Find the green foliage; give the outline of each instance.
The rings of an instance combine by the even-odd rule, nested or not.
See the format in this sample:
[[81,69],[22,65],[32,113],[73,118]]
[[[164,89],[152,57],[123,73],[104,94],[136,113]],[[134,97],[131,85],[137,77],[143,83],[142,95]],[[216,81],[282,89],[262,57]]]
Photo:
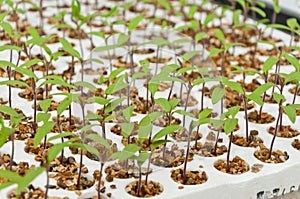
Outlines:
[[1,188],[4,188],[13,184],[17,184],[17,187],[16,194],[19,195],[24,191],[25,191],[27,187],[31,184],[33,180],[39,176],[45,169],[42,167],[35,167],[26,172],[27,173],[23,176],[20,176],[20,175],[12,171],[6,170],[0,170],[0,177],[4,178],[9,180],[9,182],[5,182],[4,184],[1,184]]
[[120,161],[128,160],[129,159],[133,157],[134,157],[135,153],[141,149],[142,148],[134,144],[129,144],[125,146],[122,151],[116,152],[111,155],[111,158],[114,159],[118,159]]
[[215,87],[212,93],[212,98],[211,96],[212,100],[212,103],[215,104],[219,102],[223,97],[224,96],[226,91],[225,90],[224,88],[216,87]]
[[132,19],[131,19],[128,25],[128,30],[130,31],[134,30],[137,26],[142,20],[144,17],[141,15],[140,15],[136,17]]
[[267,58],[263,65],[263,72],[267,74],[270,69],[277,63],[279,59],[272,56],[271,56]]

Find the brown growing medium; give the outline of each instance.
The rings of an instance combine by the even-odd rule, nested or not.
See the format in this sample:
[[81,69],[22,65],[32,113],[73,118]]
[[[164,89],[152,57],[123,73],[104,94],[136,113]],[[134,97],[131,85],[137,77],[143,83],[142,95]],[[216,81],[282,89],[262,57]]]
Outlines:
[[[105,169],[105,173],[110,177],[107,178],[116,178],[125,179],[135,177],[137,178],[139,175],[139,168],[135,166],[132,160],[129,160],[128,163],[126,161],[120,162],[115,163],[109,166]],[[141,169],[142,175],[146,175],[148,173],[148,174],[152,172],[152,168],[148,171],[147,170],[147,168],[142,167]]]
[[300,143],[299,139],[294,139],[293,143],[292,141],[292,146],[299,151],[300,151]]
[[277,151],[273,150],[272,152],[272,156],[270,158],[269,155],[269,149],[264,146],[261,146],[260,149],[254,152],[254,156],[261,161],[267,163],[281,163],[286,162],[289,158],[289,156],[286,151],[276,150]]
[[[166,148],[164,159],[163,158],[163,149],[161,148],[155,150],[152,155],[151,163],[158,166],[165,167],[175,167],[179,166],[183,164],[185,158],[184,157],[185,153],[184,149],[179,149],[177,145],[175,144],[173,144],[170,149]],[[192,161],[193,160],[193,156],[194,155],[190,154],[189,155],[188,161]]]
[[[44,192],[41,188],[37,187],[35,187],[32,185],[30,185],[22,194],[18,196],[18,194],[17,196],[15,190],[14,190],[6,197],[9,199],[21,199],[26,198],[24,199],[35,198],[44,198],[45,193]],[[50,197],[48,199],[53,199],[56,197]]]
[[238,135],[233,135],[233,143],[239,146],[248,147],[253,147],[255,148],[261,145],[262,143],[263,145],[263,141],[262,139],[258,137],[258,131],[254,130],[251,130],[250,133],[248,143],[245,138]]
[[224,145],[217,145],[216,152],[215,149],[215,142],[206,142],[203,144],[199,142],[197,143],[197,147],[196,149],[195,144],[191,149],[191,153],[193,153],[193,154],[205,157],[216,157],[221,155],[227,152],[227,147]]
[[246,161],[239,157],[240,156],[235,156],[230,162],[230,171],[228,172],[226,172],[226,160],[218,160],[214,163],[214,167],[218,170],[225,173],[234,174],[242,174],[248,171],[249,171],[249,166]]
[[139,196],[137,191],[136,191],[138,188],[138,181],[135,181],[126,186],[125,191],[131,195],[134,196],[138,197],[142,197],[146,198],[158,195],[163,192],[163,188],[158,182],[150,181],[146,184],[144,179],[143,181],[142,179],[141,186],[141,192]]
[[205,171],[201,172],[202,171],[187,171],[186,174],[186,180],[184,180],[183,173],[183,169],[181,168],[177,169],[172,169],[171,172],[171,178],[176,182],[181,183],[179,184],[189,185],[193,185],[202,184],[206,182],[207,180],[208,179]]
[[[153,121],[153,125],[159,126],[160,127],[164,127],[169,126],[169,120],[168,122],[169,118],[165,115],[162,116]],[[181,122],[182,121],[178,118],[176,118],[172,116],[171,124],[174,125],[179,125]]]
[[[170,136],[171,137],[177,141],[178,142],[184,142],[188,141],[188,133],[186,129],[184,128],[183,128],[179,130],[171,133]],[[190,139],[191,137],[191,141],[196,140],[196,138],[197,136],[198,140],[202,138],[202,135],[199,131],[198,133],[198,137],[197,135],[197,131],[193,131],[191,134]]]
[[[196,106],[194,105],[198,104],[198,102],[193,96],[189,96],[189,98],[187,106]],[[186,101],[187,97],[187,93],[183,93],[182,95],[182,99],[181,100],[178,104],[178,106],[185,106]],[[179,96],[175,94],[170,98],[173,99],[180,99],[180,96]]]
[[257,120],[257,119],[259,116],[259,112],[256,110],[253,111],[248,113],[248,116],[249,122],[261,124],[273,123],[271,122],[275,121],[275,118],[271,115],[265,112],[262,112],[260,119]]
[[[289,125],[285,125],[283,126],[277,128],[279,128],[276,136],[280,137],[289,138],[295,137],[300,134],[296,129],[294,129]],[[274,135],[275,129],[272,125],[268,130],[269,133],[273,135]]]

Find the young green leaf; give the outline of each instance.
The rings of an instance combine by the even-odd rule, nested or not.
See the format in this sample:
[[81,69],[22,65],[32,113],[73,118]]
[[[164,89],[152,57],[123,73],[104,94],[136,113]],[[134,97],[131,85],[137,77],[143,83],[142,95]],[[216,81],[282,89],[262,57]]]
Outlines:
[[35,136],[34,137],[34,148],[36,149],[41,142],[45,136],[46,135],[51,131],[55,124],[55,122],[50,121],[44,124],[42,125],[44,126],[39,127]]
[[121,152],[117,152],[111,155],[111,158],[114,159],[118,159],[119,161],[123,161],[129,159],[133,157],[137,151],[139,151],[141,147],[138,146],[134,144],[129,144],[124,147],[124,148]]
[[138,16],[132,19],[131,20],[128,25],[128,30],[131,31],[135,29],[140,22],[144,17],[141,15]]
[[50,107],[51,103],[51,99],[44,99],[46,100],[42,100],[39,105],[40,105],[40,106],[42,110],[42,111],[47,112],[49,107]]
[[95,141],[99,143],[105,147],[107,149],[111,148],[110,147],[109,143],[107,142],[108,141],[99,135],[97,134],[92,133],[94,134],[89,134],[86,136],[85,137],[85,138],[94,140]]
[[167,99],[163,98],[157,98],[159,99],[155,99],[155,103],[156,103],[163,108],[163,109],[166,113],[170,113],[172,108],[169,101]]
[[126,138],[128,138],[131,134],[134,128],[134,123],[122,123],[121,128],[123,137]]
[[155,134],[152,139],[151,142],[153,142],[157,141],[161,138],[173,132],[180,130],[182,127],[179,125],[172,125],[165,127]]
[[279,103],[280,105],[280,101],[281,103],[285,102],[285,97],[281,94],[275,93],[274,91],[273,96],[274,98],[278,105]]
[[137,160],[137,163],[140,168],[148,158],[149,160],[149,158],[151,154],[145,151],[143,151],[139,153],[140,154],[133,159]]
[[270,69],[277,63],[279,59],[272,56],[270,56],[270,58],[269,56],[265,62],[264,61],[263,68],[263,72],[267,74]]
[[225,90],[224,88],[216,87],[215,87],[212,93],[212,103],[215,104],[219,102],[223,97],[224,96],[226,91]]
[[236,118],[232,118],[234,119],[227,119],[224,124],[224,130],[226,134],[228,134],[232,132],[236,126],[238,122],[238,119]]

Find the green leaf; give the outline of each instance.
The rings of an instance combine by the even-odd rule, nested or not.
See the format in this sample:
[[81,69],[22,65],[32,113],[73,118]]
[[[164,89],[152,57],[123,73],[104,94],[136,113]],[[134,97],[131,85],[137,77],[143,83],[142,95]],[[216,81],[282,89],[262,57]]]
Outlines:
[[7,45],[4,45],[0,46],[0,52],[8,50],[11,50],[22,51],[22,48],[18,47],[19,46]]
[[260,106],[263,106],[264,103],[261,97],[261,95],[259,95],[253,92],[254,93],[251,93],[248,95],[245,96],[250,100],[252,100]]
[[165,127],[158,132],[154,135],[151,141],[152,142],[158,141],[160,138],[164,137],[169,134],[176,131],[177,131],[184,127],[182,127],[179,125],[172,125]]
[[149,159],[149,158],[151,154],[145,151],[141,151],[143,152],[140,152],[138,156],[135,157],[135,160],[137,160],[137,163],[140,168],[146,160]]
[[48,154],[48,163],[51,163],[65,147],[67,147],[69,143],[68,142],[64,142],[62,143],[58,143],[54,145],[49,149]]
[[261,85],[255,89],[252,93],[253,94],[259,96],[261,95],[269,89],[275,85],[271,82],[267,82],[267,83]]
[[91,58],[86,61],[88,61],[100,64],[104,64],[104,62],[99,59],[93,58]]
[[296,113],[296,109],[291,106],[287,105],[289,106],[282,106],[282,108],[287,115],[291,122],[294,123],[295,123],[297,114]]
[[24,176],[22,181],[19,182],[18,187],[16,193],[18,196],[21,192],[25,191],[26,188],[31,184],[33,180],[37,178],[39,175],[45,171],[45,168],[43,167],[36,167],[32,169],[30,169],[30,170],[26,172],[25,176]]
[[287,30],[288,30],[289,32],[290,28],[284,25],[280,24],[268,24],[267,27],[270,28],[280,29]]
[[106,18],[112,16],[116,15],[118,12],[118,6],[116,6],[114,7],[106,13],[102,14],[101,15],[101,16]]
[[63,132],[59,134],[48,138],[47,141],[48,142],[59,139],[66,137],[74,137],[77,135],[71,132]]
[[0,147],[2,147],[6,142],[9,135],[10,137],[11,133],[13,133],[15,129],[13,128],[11,128],[5,127],[3,123],[2,124],[2,125],[0,133],[1,137],[0,135]]
[[51,103],[51,99],[44,99],[46,100],[42,100],[39,105],[40,105],[41,109],[45,112],[47,112],[49,107],[50,107]]
[[282,103],[285,102],[285,97],[281,94],[280,94],[273,92],[273,96],[278,105],[280,102]]
[[158,117],[162,116],[162,113],[160,112],[150,112],[152,113],[148,114],[150,121],[152,122],[158,118]]
[[296,71],[300,71],[300,64],[297,58],[286,53],[282,53],[282,56],[288,60],[289,62],[290,63],[295,67]]
[[106,139],[97,134],[93,133],[94,134],[90,134],[84,137],[90,139],[91,139],[101,144],[102,145],[107,149],[111,148],[110,147],[110,146]]
[[1,105],[0,108],[0,112],[7,114],[13,117],[18,117],[19,115],[14,109],[10,107],[5,105]]
[[212,93],[212,103],[215,104],[219,102],[223,97],[224,96],[226,91],[225,90],[224,88],[216,87],[215,87]]
[[217,18],[219,17],[215,14],[209,13],[206,17],[203,23],[203,26],[206,27],[207,27],[208,23],[212,21]]
[[269,56],[265,62],[264,61],[263,67],[263,71],[264,73],[268,73],[269,70],[277,63],[279,59],[272,56],[270,56],[270,58]]
[[128,25],[128,30],[131,31],[135,29],[140,22],[144,17],[141,15],[140,15],[136,17],[132,19],[131,19]]
[[122,113],[126,121],[130,121],[130,119],[132,116],[132,114],[134,110],[134,106],[130,106],[122,110]]
[[223,81],[224,85],[225,85],[236,91],[241,94],[245,94],[244,93],[242,86],[238,83],[233,81],[224,80],[226,81]]
[[198,119],[201,120],[206,118],[212,113],[212,109],[205,109],[201,111],[198,115]]
[[300,27],[299,26],[299,25],[296,18],[289,18],[289,20],[288,18],[286,22],[289,27],[293,30]]
[[104,113],[106,114],[112,112],[115,108],[121,104],[121,102],[123,102],[126,98],[123,97],[123,98],[116,99],[110,102],[105,108]]
[[225,38],[224,34],[222,30],[217,28],[218,29],[214,29],[216,30],[214,31],[217,38],[223,43],[225,42]]
[[109,78],[109,80],[113,80],[114,79],[120,74],[127,69],[125,68],[118,68],[114,70],[110,73]]
[[1,25],[2,27],[5,32],[12,38],[13,36],[13,29],[11,25],[9,25],[11,24],[4,21],[1,23]]
[[40,143],[41,143],[45,136],[46,135],[51,131],[55,124],[55,122],[50,121],[46,123],[43,126],[39,127],[35,136],[34,137],[34,148],[36,149]]
[[257,7],[250,7],[250,11],[251,10],[257,13],[262,17],[265,18],[266,17],[266,13],[261,9]]
[[50,120],[51,114],[50,113],[40,112],[37,114],[37,122],[39,122],[43,121],[45,123]]
[[110,101],[110,99],[106,99],[98,96],[95,96],[90,98],[85,102],[92,103],[90,102],[94,102],[101,105],[105,105],[109,103]]
[[232,117],[233,119],[239,111],[240,110],[240,106],[233,106],[235,107],[228,108],[228,112]]
[[300,71],[298,72],[293,72],[286,75],[288,76],[285,76],[285,84],[290,83],[288,82],[292,82],[299,83],[300,81]]
[[178,99],[171,99],[169,102],[171,106],[171,109],[175,108],[178,104],[180,100]]
[[176,113],[187,116],[194,118],[194,114],[191,113],[183,110],[176,110],[175,113]]
[[225,133],[228,134],[232,132],[236,126],[238,122],[238,119],[236,118],[232,119],[228,119],[225,121],[224,128]]
[[169,101],[167,99],[163,98],[157,98],[159,99],[155,99],[155,103],[156,103],[163,108],[163,109],[166,113],[170,113],[172,108]]
[[166,140],[162,139],[164,140],[158,140],[154,142],[151,143],[151,151],[153,151],[158,147],[166,143],[171,142],[170,140]]
[[171,9],[171,7],[168,1],[166,0],[158,0],[157,2],[161,5],[168,11],[172,10]]
[[191,51],[187,52],[182,56],[183,62],[187,62],[188,61],[195,56],[201,53],[199,52],[201,51],[197,50],[195,51]]
[[126,138],[128,138],[131,134],[134,128],[134,123],[122,123],[121,128],[123,137]]
[[70,54],[72,55],[70,56],[72,56],[78,59],[78,60],[82,60],[82,59],[79,52],[73,48],[73,47],[67,40],[63,38],[59,38],[60,43],[63,45],[62,49]]
[[120,33],[117,41],[117,44],[120,46],[124,44],[129,40],[130,36],[128,35],[126,35],[122,33],[121,34]]
[[80,86],[86,88],[87,88],[94,91],[97,90],[97,87],[96,87],[92,84],[88,82],[82,81],[78,81],[74,83],[75,85]]
[[128,85],[128,84],[124,82],[125,76],[123,75],[119,77],[118,77],[114,83],[110,85],[106,88],[105,93],[108,95],[114,94],[114,93],[123,89],[129,86]]
[[210,56],[214,56],[224,51],[224,49],[214,48],[213,47],[210,51]]
[[129,144],[128,146],[127,144],[121,152],[117,152],[111,155],[111,158],[114,159],[119,159],[117,160],[122,161],[132,158],[136,152],[140,150],[141,147],[138,146],[134,144]]
[[0,173],[0,177],[7,179],[10,181],[14,182],[15,183],[20,183],[18,182],[22,181],[22,177],[18,174],[15,172],[8,170],[2,170],[1,168]]
[[64,112],[62,111],[65,111],[72,102],[72,98],[69,96],[68,96],[62,100],[59,104],[57,108],[57,115],[61,116],[60,115]]
[[203,39],[203,38],[207,36],[207,34],[203,32],[200,32],[196,34],[195,37],[195,42],[198,42]]

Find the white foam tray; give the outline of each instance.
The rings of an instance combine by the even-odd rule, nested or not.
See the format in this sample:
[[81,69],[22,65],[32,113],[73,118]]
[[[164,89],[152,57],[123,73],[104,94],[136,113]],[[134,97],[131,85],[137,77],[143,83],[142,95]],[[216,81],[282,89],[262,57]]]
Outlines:
[[[287,152],[290,157],[284,164],[272,164],[262,163],[253,156],[254,148],[245,148],[234,145],[232,147],[231,158],[237,155],[243,158],[250,166],[257,163],[265,165],[259,173],[248,172],[241,175],[229,175],[216,170],[213,165],[216,160],[226,158],[226,153],[218,157],[211,158],[194,156],[194,160],[188,163],[188,169],[193,170],[200,170],[198,166],[203,165],[203,170],[207,173],[208,179],[206,183],[200,185],[184,186],[184,189],[178,189],[179,184],[171,180],[170,175],[170,169],[161,168],[156,166],[151,166],[153,172],[149,177],[150,180],[159,181],[162,185],[164,189],[163,193],[152,198],[154,199],[161,199],[206,198],[215,199],[219,198],[226,199],[241,199],[272,198],[273,196],[280,195],[293,191],[298,190],[300,185],[300,152],[294,149],[291,145],[292,139],[280,138],[276,138],[275,145],[275,149],[279,149]],[[106,193],[112,193],[112,198],[119,199],[129,199],[134,198],[125,192],[125,186],[135,179],[115,179],[110,183],[105,181]],[[81,196],[77,196],[74,192],[66,191],[61,189],[55,190],[49,190],[49,195],[62,197],[67,196],[70,198],[83,198],[95,196],[97,194],[95,186],[83,191]],[[13,89],[13,107],[21,108],[26,113],[32,113],[30,108],[33,103],[21,98],[16,95],[21,89]],[[17,150],[16,154],[15,161],[27,161],[31,164],[40,165],[33,160],[33,156],[29,155],[24,152],[24,143],[20,141],[16,141],[16,146]],[[254,129],[258,130],[266,145],[269,146],[272,136],[267,133],[267,128],[276,122],[266,125],[250,124],[249,129]],[[91,175],[95,169],[98,169],[99,163],[84,157],[84,163],[89,169],[89,175]],[[238,112],[240,129],[235,134],[244,135],[245,125],[244,116],[244,112]],[[264,111],[276,116],[277,114],[277,107],[267,103],[264,107]],[[45,179],[45,174],[42,174],[35,180],[33,184],[44,189]],[[65,70],[67,58],[63,58],[55,64],[62,66],[57,68],[57,72]],[[288,42],[289,36],[279,31],[274,30],[274,34]],[[204,136],[200,141],[204,142],[205,135],[210,131],[207,126],[203,125],[200,130]],[[6,143],[0,150],[1,153],[7,153],[10,149],[10,143]],[[116,141],[121,148],[120,139],[118,136],[108,133],[108,137]],[[293,96],[287,91],[290,86],[286,86],[284,93],[289,103]],[[0,195],[5,196],[13,189],[10,187],[0,191]],[[297,120],[293,127],[300,131],[300,118],[297,116]],[[142,93],[146,93],[141,82],[136,84]],[[281,72],[293,70],[291,66],[283,66]],[[228,139],[227,135],[221,134],[224,144],[227,145]],[[193,89],[192,95],[195,97],[199,96],[198,88]],[[0,97],[7,99],[7,93],[4,91],[0,93]],[[205,98],[205,106],[211,106],[210,99]],[[85,80],[91,82],[93,78],[89,75],[85,75]],[[79,107],[74,105],[74,113],[80,113]],[[286,116],[283,116],[284,124],[290,124]],[[116,184],[117,189],[110,189],[110,184]],[[166,93],[160,93],[155,97],[166,96]],[[87,106],[87,109],[95,110],[95,106]],[[51,15],[55,12],[51,10],[44,14]],[[89,43],[86,39],[83,46],[88,47]],[[179,143],[180,148],[186,146],[186,143]],[[163,51],[163,55],[170,55],[169,51]],[[54,30],[46,27],[46,31],[55,32]],[[108,124],[106,127],[108,131],[113,124]],[[54,44],[51,48],[55,49],[60,45]],[[3,60],[6,56],[3,52],[0,56]],[[142,58],[142,56],[135,56],[136,61]],[[78,162],[79,160],[79,155],[73,155]],[[55,184],[55,180],[51,179],[50,184]],[[71,155],[70,151],[66,150],[66,155]],[[157,132],[159,128],[155,127],[153,132]],[[55,1],[46,1],[49,5]],[[74,79],[80,80],[79,74]],[[100,133],[100,128],[93,129]],[[174,90],[178,92],[178,84]],[[296,102],[300,103],[300,98],[298,97]],[[200,108],[199,104],[194,107]],[[29,16],[34,18],[34,14]],[[69,39],[73,42],[78,41]],[[95,53],[93,56],[100,55]],[[33,23],[38,21],[34,19]],[[112,163],[106,163],[107,166]],[[59,100],[59,98],[54,99]]]

